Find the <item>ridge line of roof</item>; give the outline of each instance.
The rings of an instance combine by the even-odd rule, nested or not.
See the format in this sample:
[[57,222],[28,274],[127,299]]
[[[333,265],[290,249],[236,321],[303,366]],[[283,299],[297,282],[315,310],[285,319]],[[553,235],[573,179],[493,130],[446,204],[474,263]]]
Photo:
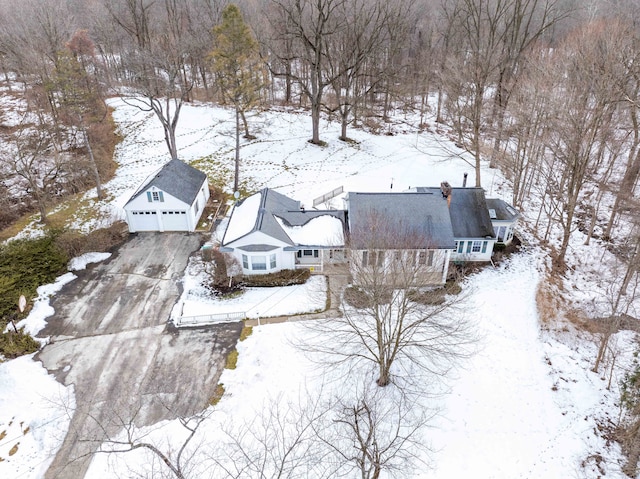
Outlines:
[[266,209],[266,200],[269,189],[270,188],[266,187],[258,192],[261,196],[260,202],[257,213],[256,218],[256,222],[251,232],[260,231],[264,217]]

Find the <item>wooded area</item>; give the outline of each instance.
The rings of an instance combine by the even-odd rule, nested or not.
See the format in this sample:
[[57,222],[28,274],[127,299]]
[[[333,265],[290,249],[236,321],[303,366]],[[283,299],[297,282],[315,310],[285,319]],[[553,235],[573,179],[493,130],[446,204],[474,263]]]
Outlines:
[[[562,228],[563,237],[555,258],[562,267],[572,230],[579,226],[590,237],[619,240],[640,237],[635,231],[620,230],[619,217],[635,211],[634,189],[640,172],[640,128],[637,115],[640,98],[639,28],[640,6],[632,1],[582,3],[563,0],[393,0],[244,0],[237,3],[251,31],[234,32],[222,26],[225,3],[218,0],[92,0],[30,0],[17,4],[3,0],[0,16],[0,66],[4,78],[24,83],[28,108],[6,141],[14,145],[2,154],[3,176],[21,176],[21,186],[45,219],[50,198],[78,189],[78,174],[99,186],[104,160],[97,161],[91,143],[104,143],[95,128],[105,116],[104,97],[123,94],[142,109],[154,111],[163,126],[170,157],[178,157],[175,135],[182,103],[198,100],[234,105],[249,136],[245,110],[280,104],[308,107],[312,118],[311,143],[321,144],[319,118],[326,113],[342,123],[341,141],[349,141],[348,128],[360,126],[379,133],[388,131],[390,117],[419,112],[422,128],[439,129],[426,121],[429,113],[448,128],[457,145],[471,154],[477,185],[482,185],[479,168],[483,158],[502,170],[513,185],[513,205],[521,208],[530,203],[552,221],[539,228],[541,240],[548,240],[553,221]],[[220,63],[225,41],[236,34],[245,40],[233,53],[240,58],[236,65]],[[17,194],[4,181],[5,203]],[[634,255],[636,239],[625,254]],[[69,168],[72,159],[83,168]],[[54,159],[38,166],[44,156]]]
[[[404,119],[418,130],[448,136],[451,156],[468,162],[475,173],[475,185],[486,187],[481,165],[499,169],[512,185],[511,203],[524,212],[539,240],[551,250],[556,272],[564,272],[573,232],[581,230],[587,243],[598,238],[620,262],[612,267],[609,320],[603,328],[594,370],[600,370],[610,339],[630,312],[638,282],[640,259],[640,224],[636,191],[640,172],[640,4],[633,0],[238,0],[236,9],[219,0],[0,0],[0,83],[2,95],[19,99],[14,110],[0,111],[4,121],[0,133],[0,229],[31,209],[46,223],[49,208],[62,198],[95,186],[98,199],[102,196],[101,183],[112,173],[115,138],[106,99],[113,95],[155,115],[162,126],[169,158],[180,158],[176,137],[183,104],[202,100],[233,108],[236,128],[235,192],[238,188],[240,132],[251,141],[249,111],[282,106],[308,110],[312,121],[309,142],[320,147],[328,141],[350,141],[349,129],[360,128],[379,134],[395,134],[394,126]],[[368,316],[363,319],[347,312],[341,325],[345,344],[363,346],[372,353],[364,359],[377,365],[379,386],[391,384],[391,362],[414,346],[432,362],[456,359],[469,337],[457,315],[454,324],[433,321],[431,297],[421,305],[407,294],[409,285],[398,272],[377,270],[378,275],[361,289],[374,299],[364,309]],[[352,404],[340,404],[341,416],[332,422],[359,440],[362,477],[373,477],[390,458],[374,456],[366,439],[376,443],[376,393],[368,392]],[[640,456],[640,372],[626,380],[624,406],[631,419],[623,438],[630,458],[627,473],[635,474]],[[320,120],[326,116],[341,124],[340,138],[321,138]],[[399,296],[390,301],[375,288],[390,273]],[[445,340],[429,344],[415,331],[426,323]],[[395,446],[407,440],[397,429],[387,436],[392,460],[397,458]],[[387,324],[404,324],[406,335],[373,334],[388,331]],[[236,440],[232,462],[240,462],[246,446]],[[322,430],[313,432],[335,450],[340,450]],[[388,417],[405,416],[404,403],[397,410],[383,411]],[[414,324],[403,323],[407,312],[422,315]],[[409,425],[410,434],[426,420],[418,416]],[[179,455],[175,467],[163,460],[181,478]],[[303,438],[316,417],[302,428]],[[376,350],[371,344],[395,346]],[[389,304],[402,306],[400,315]],[[335,332],[336,322],[326,326]]]

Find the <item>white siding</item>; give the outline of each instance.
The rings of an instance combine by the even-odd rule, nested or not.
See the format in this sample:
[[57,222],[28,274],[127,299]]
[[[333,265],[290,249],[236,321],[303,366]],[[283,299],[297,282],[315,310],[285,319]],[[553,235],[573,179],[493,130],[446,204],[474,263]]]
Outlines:
[[483,262],[491,260],[493,249],[495,243],[495,239],[475,239],[456,239],[456,250],[451,252],[451,261],[460,261],[464,262],[469,261]]
[[[351,272],[354,278],[354,283],[358,283],[360,273],[368,275],[373,267],[380,268],[383,282],[385,274],[396,274],[392,271],[399,271],[404,268],[409,272],[416,275],[415,285],[438,284],[445,284],[447,276],[450,254],[450,250],[442,249],[421,249],[419,250],[352,250],[348,252],[351,263]],[[402,269],[394,264],[399,265],[405,265]]]
[[[243,269],[243,273],[248,275],[255,274],[264,274],[279,271],[283,269],[293,269],[295,266],[294,258],[295,252],[283,251],[283,248],[289,246],[288,244],[273,238],[261,232],[253,232],[224,246],[234,248],[233,255],[236,257]],[[262,252],[242,251],[240,247],[259,244],[277,246],[273,250]],[[253,270],[251,258],[255,256],[265,256],[267,266],[266,270]],[[276,268],[270,268],[270,256],[276,254]],[[243,254],[247,259],[247,269],[243,263]]]
[[184,210],[164,210],[161,212],[160,219],[161,219],[164,231],[189,231],[189,224],[187,211],[183,209]]
[[[208,184],[205,180],[192,205],[187,204],[171,195],[155,187],[151,187],[145,190],[134,199],[125,205],[125,210],[130,232],[143,231],[194,231],[209,197]],[[152,201],[149,201],[148,192],[152,195]],[[198,204],[196,213],[196,201]]]

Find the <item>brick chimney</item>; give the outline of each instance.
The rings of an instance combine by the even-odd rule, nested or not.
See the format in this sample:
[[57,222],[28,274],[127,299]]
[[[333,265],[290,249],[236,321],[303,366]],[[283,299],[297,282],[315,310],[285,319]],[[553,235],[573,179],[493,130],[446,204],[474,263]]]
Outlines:
[[447,181],[442,181],[440,187],[441,185],[441,190],[443,198],[446,198],[447,200],[448,207],[450,207],[452,191],[452,187],[451,186]]

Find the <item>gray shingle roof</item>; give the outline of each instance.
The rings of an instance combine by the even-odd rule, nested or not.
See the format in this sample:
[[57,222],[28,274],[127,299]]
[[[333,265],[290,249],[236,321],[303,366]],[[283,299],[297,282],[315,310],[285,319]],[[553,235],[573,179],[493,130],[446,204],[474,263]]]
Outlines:
[[130,198],[128,202],[132,201],[150,188],[154,186],[163,191],[190,205],[192,204],[199,192],[207,176],[202,172],[180,160],[174,159],[165,164],[159,171]]
[[517,218],[520,214],[517,210],[507,203],[501,199],[494,198],[486,199],[487,207],[494,210],[496,214],[496,220],[501,221],[512,221]]
[[404,193],[348,193],[346,199],[351,245],[355,248],[415,249],[432,248],[453,249],[455,244],[447,204],[438,191],[438,195],[428,192]]
[[277,247],[277,246],[272,245],[260,244],[257,244],[253,245],[248,245],[239,247],[238,249],[249,252],[266,252],[271,251],[278,248]]
[[[455,238],[477,238],[494,237],[494,232],[490,217],[483,188],[475,187],[462,188],[460,187],[451,188],[451,204],[449,208],[453,233]],[[417,187],[416,192],[430,192],[440,197],[442,202],[446,203],[448,199],[442,197],[441,188],[433,187]]]

